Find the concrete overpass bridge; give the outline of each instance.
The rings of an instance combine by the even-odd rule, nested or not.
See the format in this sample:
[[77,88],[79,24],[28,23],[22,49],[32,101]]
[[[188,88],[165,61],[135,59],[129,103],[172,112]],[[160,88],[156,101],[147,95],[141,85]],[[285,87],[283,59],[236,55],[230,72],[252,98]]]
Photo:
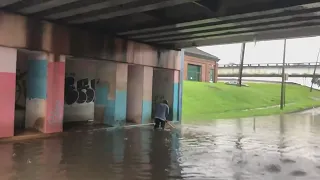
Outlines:
[[0,0],[0,78],[2,85],[0,93],[0,138],[15,135],[15,127],[34,128],[44,133],[62,132],[64,121],[79,121],[90,120],[111,126],[121,126],[128,121],[136,123],[145,123],[150,122],[154,103],[164,98],[169,100],[171,111],[170,120],[181,121],[183,64],[184,53],[180,49],[193,46],[231,43],[247,41],[320,35],[319,19],[320,3],[316,0],[244,0],[240,2],[236,0],[76,0]]
[[[280,63],[262,63],[260,64],[244,64],[243,69],[243,77],[282,77],[282,64]],[[316,63],[307,62],[305,63],[286,63],[285,66],[285,73],[289,75],[291,77],[313,77],[314,70]],[[231,64],[227,65],[219,65],[219,69],[218,76],[221,77],[236,77],[240,74],[239,73],[240,64]],[[320,77],[320,69],[317,68],[316,73],[316,77]],[[318,67],[320,63],[317,63]]]

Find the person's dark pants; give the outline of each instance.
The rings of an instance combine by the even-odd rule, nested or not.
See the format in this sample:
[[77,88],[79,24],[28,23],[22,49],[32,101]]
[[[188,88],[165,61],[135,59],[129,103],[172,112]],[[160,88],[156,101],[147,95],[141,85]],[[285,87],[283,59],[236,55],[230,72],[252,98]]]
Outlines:
[[161,128],[164,129],[165,127],[165,121],[161,120],[162,119],[155,118],[155,124],[154,129],[156,129],[160,127],[161,124]]

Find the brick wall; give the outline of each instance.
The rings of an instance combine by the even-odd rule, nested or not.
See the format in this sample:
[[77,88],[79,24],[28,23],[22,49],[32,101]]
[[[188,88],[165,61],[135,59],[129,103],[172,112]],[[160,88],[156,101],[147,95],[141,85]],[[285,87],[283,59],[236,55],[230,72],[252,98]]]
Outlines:
[[214,69],[214,82],[217,82],[218,70],[218,65],[215,61],[211,60],[202,59],[200,58],[194,57],[187,55],[185,55],[184,62],[184,80],[187,80],[187,75],[188,71],[187,66],[188,68],[188,64],[198,65],[201,66],[201,79],[199,79],[203,82],[209,82],[210,80],[210,69]]

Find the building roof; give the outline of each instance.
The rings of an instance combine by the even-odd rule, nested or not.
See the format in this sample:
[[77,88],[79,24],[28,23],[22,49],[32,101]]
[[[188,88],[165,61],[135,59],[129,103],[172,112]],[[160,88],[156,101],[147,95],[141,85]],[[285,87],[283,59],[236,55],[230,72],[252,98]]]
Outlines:
[[186,48],[185,50],[185,54],[191,56],[200,58],[208,60],[217,61],[217,63],[220,59],[218,57],[211,54],[205,52],[199,49],[194,47],[195,48]]

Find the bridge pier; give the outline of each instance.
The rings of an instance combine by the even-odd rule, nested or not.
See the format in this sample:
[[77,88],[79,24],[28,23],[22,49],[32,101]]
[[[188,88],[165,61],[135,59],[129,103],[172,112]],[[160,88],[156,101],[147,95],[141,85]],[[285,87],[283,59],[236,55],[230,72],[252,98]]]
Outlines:
[[[181,67],[184,53],[174,50],[161,48],[95,33],[58,25],[43,21],[32,20],[27,17],[9,13],[2,12],[1,19],[0,34],[7,38],[0,38],[0,76],[3,86],[0,91],[0,138],[14,136],[26,129],[32,129],[44,133],[62,132],[64,123],[75,122],[85,122],[93,120],[94,124],[105,124],[109,126],[123,126],[129,120],[134,123],[141,124],[152,121],[152,113],[156,97],[161,97],[168,99],[171,111],[170,120],[179,121],[181,117],[182,97],[181,75],[183,71]],[[31,25],[36,25],[38,29],[45,29],[38,33],[30,33]],[[33,21],[30,25],[24,26],[28,21]],[[14,32],[16,36],[5,36]],[[154,75],[161,79],[155,79]]]
[[153,68],[144,66],[134,65],[130,65],[128,69],[128,92],[127,113],[127,117],[128,121],[135,123],[142,124],[151,122],[152,104],[152,96],[153,72]]
[[44,133],[62,132],[62,126],[64,99],[64,78],[65,74],[64,72],[65,66],[64,57],[57,57],[52,54],[48,54],[43,52],[27,52],[28,57],[27,61],[28,61],[27,88],[26,110],[25,127],[28,128],[34,128]]

